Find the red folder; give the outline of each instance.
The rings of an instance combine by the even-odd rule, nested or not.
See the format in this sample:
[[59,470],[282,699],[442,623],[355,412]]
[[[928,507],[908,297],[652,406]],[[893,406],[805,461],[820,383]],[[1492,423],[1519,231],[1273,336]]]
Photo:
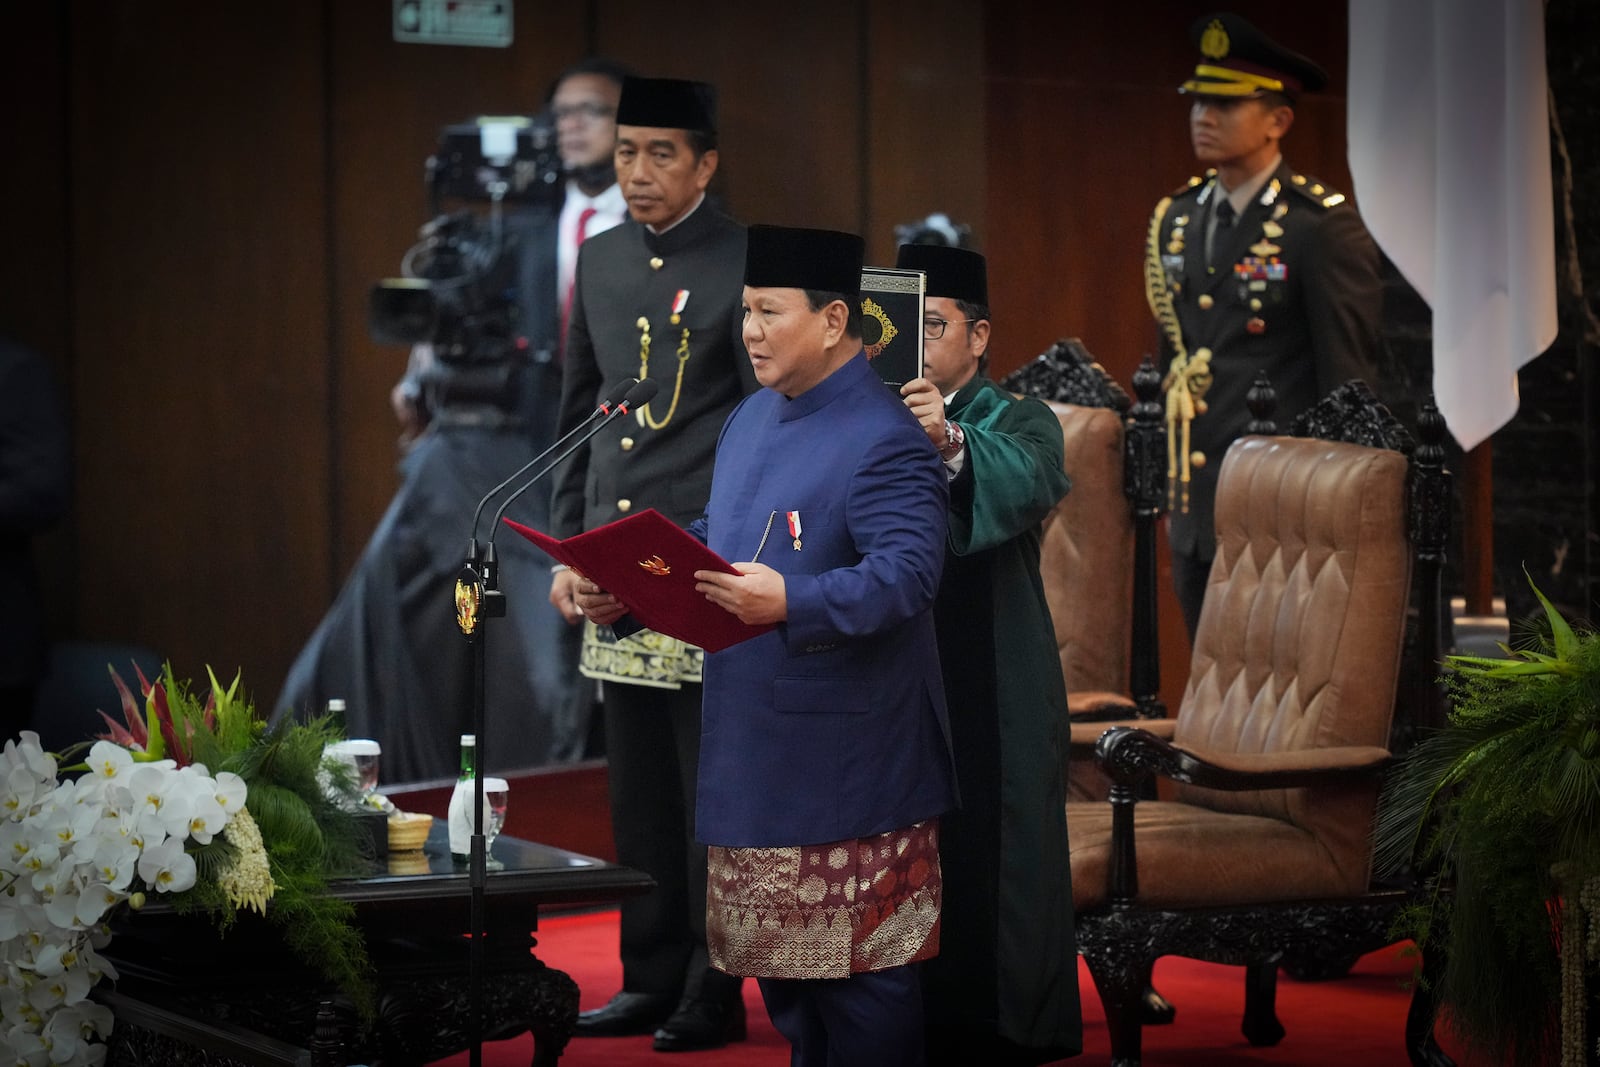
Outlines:
[[737,569],[653,508],[561,541],[505,517],[503,521],[556,560],[575,569],[618,598],[637,621],[648,628],[714,652],[767,632],[772,625],[748,625],[695,590],[694,572],[701,569],[737,575]]

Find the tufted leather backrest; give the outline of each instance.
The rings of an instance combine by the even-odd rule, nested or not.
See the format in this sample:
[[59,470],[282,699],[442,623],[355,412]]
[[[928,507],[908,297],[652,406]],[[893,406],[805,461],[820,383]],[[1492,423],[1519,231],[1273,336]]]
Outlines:
[[1071,480],[1071,489],[1042,523],[1040,574],[1053,620],[1068,696],[1093,692],[1122,693],[1127,688],[1132,602],[1133,546],[1131,510],[1123,489],[1123,417],[1113,409],[1051,402],[1064,434],[1064,469]]
[[[1406,458],[1398,452],[1306,438],[1245,437],[1231,445],[1220,471],[1215,513],[1218,544],[1175,731],[1177,744],[1202,752],[1275,753],[1334,746],[1387,746],[1405,625],[1411,558],[1406,529]],[[1308,789],[1227,794],[1179,785],[1176,798],[1190,804],[1286,819],[1314,833],[1351,877],[1365,879],[1375,787],[1312,794]]]

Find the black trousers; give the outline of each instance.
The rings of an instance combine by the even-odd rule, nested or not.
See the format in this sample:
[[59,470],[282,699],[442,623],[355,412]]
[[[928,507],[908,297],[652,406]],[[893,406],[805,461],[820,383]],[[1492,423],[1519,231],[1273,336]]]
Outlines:
[[694,826],[702,689],[697,683],[674,690],[605,682],[603,692],[611,817],[618,862],[650,875],[658,885],[649,894],[624,900],[620,907],[620,950],[625,991],[677,997],[737,996],[741,980],[710,969],[706,946],[707,849],[695,841]]
[[1174,587],[1192,647],[1197,630],[1207,584],[1213,561],[1173,550],[1171,554],[1172,573]]
[[844,979],[758,979],[769,1017],[776,1028],[791,1044],[791,1067],[923,1067],[925,1060],[922,1003],[917,963],[874,972],[854,974]]

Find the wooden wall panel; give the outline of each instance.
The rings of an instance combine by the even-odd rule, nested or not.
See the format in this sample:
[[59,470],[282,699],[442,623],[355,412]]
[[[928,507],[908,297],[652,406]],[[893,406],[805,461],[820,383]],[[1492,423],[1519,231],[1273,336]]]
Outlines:
[[596,50],[628,62],[645,76],[688,78],[712,82],[719,89],[720,187],[730,210],[740,221],[857,230],[862,226],[862,89],[860,73],[860,12],[847,0],[823,0],[803,5],[754,4],[726,0],[694,5],[691,18],[687,8],[665,8],[651,0],[596,0]]
[[870,262],[892,265],[896,251],[894,227],[940,211],[973,228],[972,247],[985,248],[984,61],[984,6],[971,0],[882,0],[866,6],[868,47],[864,59],[867,98],[866,199],[863,226]]
[[280,619],[306,615],[325,590],[325,348],[327,307],[323,137],[323,23],[318,6],[284,5],[274,9],[271,32],[262,32],[259,10],[189,1],[162,5],[74,5],[70,56],[73,392],[78,436],[78,628],[85,637],[144,641],[197,677],[209,663],[223,673],[242,666],[253,688],[280,674],[297,643]]
[[[67,16],[63,6],[23,5],[6,12],[6,29],[0,36],[0,98],[8,102],[0,111],[0,142],[8,146],[7,165],[0,168],[0,204],[6,205],[6,253],[0,256],[0,333],[43,354],[55,367],[58,385],[65,393],[71,382],[69,242],[64,239],[68,219],[66,70],[67,58]],[[44,606],[49,634],[59,636],[71,633],[77,582],[73,546],[73,529],[70,516],[32,539],[36,563],[50,590]],[[0,640],[10,633],[0,617]]]

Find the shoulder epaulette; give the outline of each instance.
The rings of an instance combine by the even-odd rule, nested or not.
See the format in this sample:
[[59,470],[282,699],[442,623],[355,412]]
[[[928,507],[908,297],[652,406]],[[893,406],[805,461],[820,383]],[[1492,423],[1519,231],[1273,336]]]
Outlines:
[[1290,180],[1290,188],[1315,204],[1325,209],[1332,208],[1346,201],[1345,194],[1329,187],[1315,178],[1298,173],[1292,173]]
[[1212,172],[1208,172],[1207,177],[1197,176],[1192,176],[1182,185],[1168,194],[1174,199],[1192,192],[1203,184]]

